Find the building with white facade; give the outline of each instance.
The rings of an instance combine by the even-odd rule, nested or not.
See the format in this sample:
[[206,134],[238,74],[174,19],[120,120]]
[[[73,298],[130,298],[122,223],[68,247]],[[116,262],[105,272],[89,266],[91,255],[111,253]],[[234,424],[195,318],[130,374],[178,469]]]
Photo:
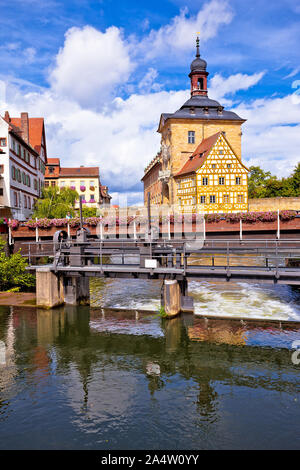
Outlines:
[[45,130],[43,118],[29,118],[27,113],[21,113],[20,118],[11,118],[7,110],[5,116],[0,118],[0,216],[20,220],[28,219],[32,214],[36,199],[40,196],[44,181],[45,166],[47,162],[47,156]]

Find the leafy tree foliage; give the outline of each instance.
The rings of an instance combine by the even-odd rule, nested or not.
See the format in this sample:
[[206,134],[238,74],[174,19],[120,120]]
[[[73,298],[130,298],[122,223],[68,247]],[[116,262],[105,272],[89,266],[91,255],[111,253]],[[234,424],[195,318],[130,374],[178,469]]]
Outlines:
[[63,188],[59,189],[56,185],[55,187],[44,188],[42,193],[42,197],[37,201],[34,212],[33,217],[42,218],[47,218],[51,219],[56,218],[65,218],[68,212],[73,216],[75,215],[74,207],[75,205],[75,201],[80,197],[76,191],[69,188]]
[[2,239],[0,239],[0,290],[6,290],[10,289],[17,290],[27,290],[31,288],[35,285],[35,277],[31,274],[26,271],[27,264],[26,259],[21,256],[20,251],[10,256],[6,256],[4,248],[5,246],[5,241]]
[[82,211],[83,217],[96,217],[98,215],[97,212],[97,208],[95,207],[84,207],[83,205]]
[[283,197],[293,197],[300,196],[300,163],[299,163],[290,177],[284,178],[278,178],[269,171],[265,171],[258,166],[250,166],[248,179],[249,198]]

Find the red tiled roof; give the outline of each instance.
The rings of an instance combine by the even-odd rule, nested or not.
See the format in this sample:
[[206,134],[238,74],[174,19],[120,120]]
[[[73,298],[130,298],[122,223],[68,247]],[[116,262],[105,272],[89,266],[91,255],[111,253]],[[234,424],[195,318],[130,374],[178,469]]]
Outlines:
[[99,167],[74,167],[72,168],[60,168],[60,176],[63,177],[84,177],[82,176],[91,177],[99,177]]
[[174,176],[176,177],[195,172],[197,169],[203,165],[211,150],[217,141],[218,137],[220,136],[221,132],[219,132],[203,140],[191,156],[187,161],[180,171]]
[[[33,148],[38,152],[40,153],[43,133],[44,123],[44,119],[42,118],[28,118],[29,124],[29,142],[32,148]],[[21,118],[10,118],[10,124],[19,128],[21,133]]]
[[47,164],[50,165],[60,165],[60,158],[48,158],[47,160]]

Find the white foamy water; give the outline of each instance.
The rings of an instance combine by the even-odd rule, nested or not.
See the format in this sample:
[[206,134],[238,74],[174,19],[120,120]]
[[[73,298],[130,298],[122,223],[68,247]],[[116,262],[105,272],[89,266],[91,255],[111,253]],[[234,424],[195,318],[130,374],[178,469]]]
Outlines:
[[[206,316],[222,316],[265,319],[290,320],[300,320],[300,293],[287,286],[278,286],[247,283],[223,282],[189,281],[189,295],[194,297],[195,314]],[[91,301],[93,306],[127,309],[157,311],[160,305],[160,298],[162,281],[117,279],[113,280],[105,280],[94,279],[91,283]]]
[[300,320],[300,297],[299,293],[287,286],[277,286],[254,284],[244,282],[236,283],[232,282],[228,283],[220,282],[197,282],[193,281],[189,283],[189,294],[194,297],[195,314],[207,316],[223,316],[266,319],[291,320]]

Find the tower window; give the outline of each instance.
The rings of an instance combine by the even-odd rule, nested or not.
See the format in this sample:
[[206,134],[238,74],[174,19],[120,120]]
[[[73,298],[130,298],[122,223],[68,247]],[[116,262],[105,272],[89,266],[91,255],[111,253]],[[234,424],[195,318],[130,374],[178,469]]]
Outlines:
[[203,78],[198,78],[198,89],[203,90],[204,88],[204,83]]
[[243,203],[244,202],[244,198],[243,195],[238,195],[237,198],[237,202],[239,203]]
[[219,177],[219,185],[224,185],[225,183],[225,178],[223,177]]
[[231,164],[227,164],[227,168],[230,169],[231,168]]
[[206,196],[201,196],[200,198],[200,202],[201,204],[205,204]]
[[216,196],[215,195],[211,195],[210,198],[210,203],[214,203],[212,204],[216,203]]
[[229,195],[225,195],[223,196],[224,200],[224,203],[229,203],[230,202]]
[[241,183],[241,178],[240,177],[236,177],[236,185],[240,185]]
[[188,143],[194,144],[195,142],[195,131],[188,131]]
[[202,180],[202,185],[208,185],[208,178],[207,177],[203,177]]

